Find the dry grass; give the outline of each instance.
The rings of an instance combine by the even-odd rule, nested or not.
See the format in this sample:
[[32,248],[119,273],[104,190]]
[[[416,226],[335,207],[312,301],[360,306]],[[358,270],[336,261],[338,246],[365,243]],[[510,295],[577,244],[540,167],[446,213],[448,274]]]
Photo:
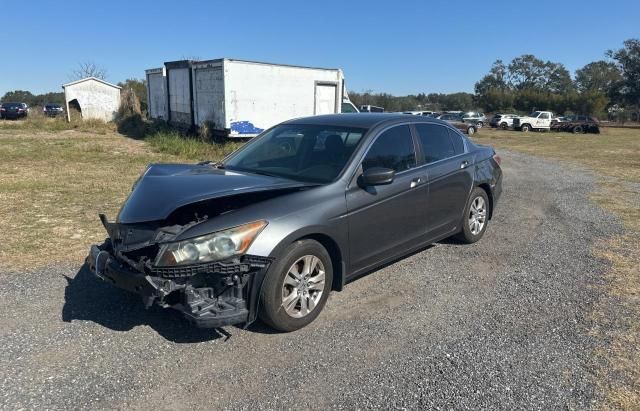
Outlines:
[[80,261],[85,257],[89,245],[104,240],[105,233],[97,214],[103,212],[113,219],[135,180],[149,163],[218,159],[234,148],[235,144],[220,146],[199,142],[195,146],[176,135],[153,136],[150,143],[128,138],[110,131],[100,134],[74,130],[35,131],[29,122],[0,122],[0,230],[2,237],[0,244],[0,266],[4,268],[28,268],[68,261]]
[[591,334],[607,342],[607,348],[596,353],[603,367],[595,374],[605,399],[602,408],[626,409],[631,410],[640,409],[640,205],[640,129],[606,129],[599,135],[575,135],[567,133],[526,133],[495,130],[482,130],[473,140],[494,146],[567,161],[590,168],[599,176],[599,191],[593,194],[593,200],[618,216],[624,225],[625,231],[622,235],[603,240],[594,246],[594,255],[609,261],[612,267],[607,274],[606,296],[593,309],[592,317],[594,325]]

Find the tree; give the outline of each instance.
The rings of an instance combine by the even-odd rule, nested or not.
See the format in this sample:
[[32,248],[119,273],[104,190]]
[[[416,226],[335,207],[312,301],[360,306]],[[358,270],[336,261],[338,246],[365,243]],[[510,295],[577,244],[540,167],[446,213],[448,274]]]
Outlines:
[[621,72],[623,77],[621,91],[622,97],[628,103],[634,105],[640,105],[640,39],[629,39],[623,42],[624,46],[622,49],[607,51],[606,55],[616,61],[617,65]]
[[508,76],[510,85],[517,89],[531,89],[544,87],[547,82],[545,77],[548,71],[547,65],[541,60],[530,54],[514,58],[508,67]]
[[97,64],[91,61],[86,62],[78,63],[78,68],[71,73],[70,78],[71,81],[79,80],[85,78],[90,77],[94,77],[102,80],[106,80],[107,73],[106,69],[97,65]]
[[553,93],[567,93],[573,89],[573,82],[570,74],[563,64],[547,61],[544,65],[543,76],[545,89]]
[[130,89],[134,93],[138,100],[140,104],[140,108],[143,112],[147,112],[148,102],[147,89],[145,80],[133,79],[128,79],[123,82],[117,83],[124,90]]
[[621,72],[614,63],[601,60],[592,62],[577,70],[576,69],[575,80],[576,87],[580,92],[597,91],[613,98],[618,93],[621,86],[622,76]]
[[2,97],[1,101],[6,102],[23,102],[29,105],[33,105],[35,97],[31,92],[23,90],[16,90],[14,91],[9,91]]

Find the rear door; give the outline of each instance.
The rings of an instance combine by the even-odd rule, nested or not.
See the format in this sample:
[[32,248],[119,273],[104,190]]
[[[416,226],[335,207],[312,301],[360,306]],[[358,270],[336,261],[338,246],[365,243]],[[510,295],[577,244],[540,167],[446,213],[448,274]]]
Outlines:
[[219,67],[197,68],[194,72],[195,76],[194,83],[195,83],[196,105],[196,124],[200,126],[206,122],[212,124],[218,129],[222,129],[225,127],[224,106],[224,92],[223,71],[221,66]]
[[316,83],[315,90],[314,115],[316,115],[336,113],[337,101],[338,96],[336,84],[328,83]]
[[351,264],[350,271],[355,274],[364,270],[389,257],[396,255],[421,241],[426,233],[427,190],[425,169],[418,168],[415,144],[409,125],[392,126],[377,136],[370,146],[361,164],[358,175],[368,168],[375,167],[393,168],[396,172],[394,180],[391,184],[371,187],[362,187],[354,181],[347,190],[346,196],[348,211],[350,258]]
[[443,125],[431,123],[415,125],[428,177],[428,187],[429,195],[427,209],[427,229],[429,238],[434,238],[454,231],[459,227],[473,181],[472,155],[467,152],[462,136],[455,131]]

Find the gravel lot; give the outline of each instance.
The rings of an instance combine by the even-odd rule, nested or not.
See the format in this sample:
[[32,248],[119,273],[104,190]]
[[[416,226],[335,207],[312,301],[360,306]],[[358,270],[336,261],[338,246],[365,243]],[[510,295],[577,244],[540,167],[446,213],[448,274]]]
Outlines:
[[[599,398],[592,375],[597,366],[592,351],[607,346],[589,335],[591,306],[598,300],[606,264],[590,255],[594,240],[620,231],[618,222],[587,199],[594,187],[592,177],[582,170],[520,154],[501,152],[505,174],[503,198],[483,240],[471,246],[442,242],[349,284],[345,291],[331,295],[324,312],[311,327],[289,334],[274,334],[259,324],[245,330],[227,326],[228,339],[211,330],[195,330],[170,311],[155,308],[145,311],[140,300],[95,279],[78,263],[30,272],[0,272],[0,369],[0,403],[3,408],[222,408],[245,409],[268,408],[368,408],[407,407],[533,409],[588,408]],[[48,253],[59,253],[53,239]]]

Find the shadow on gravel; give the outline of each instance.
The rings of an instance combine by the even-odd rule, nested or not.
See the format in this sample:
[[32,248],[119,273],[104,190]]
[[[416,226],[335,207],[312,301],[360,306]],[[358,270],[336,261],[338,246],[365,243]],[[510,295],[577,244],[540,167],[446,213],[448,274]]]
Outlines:
[[121,290],[95,278],[85,264],[79,270],[74,278],[64,276],[67,281],[65,292],[65,301],[62,311],[62,321],[69,322],[76,320],[92,321],[114,331],[128,331],[139,325],[148,325],[166,339],[176,343],[194,343],[214,340],[223,337],[229,337],[214,329],[198,329],[187,322],[175,311],[154,306],[149,309],[145,309],[139,296]]

